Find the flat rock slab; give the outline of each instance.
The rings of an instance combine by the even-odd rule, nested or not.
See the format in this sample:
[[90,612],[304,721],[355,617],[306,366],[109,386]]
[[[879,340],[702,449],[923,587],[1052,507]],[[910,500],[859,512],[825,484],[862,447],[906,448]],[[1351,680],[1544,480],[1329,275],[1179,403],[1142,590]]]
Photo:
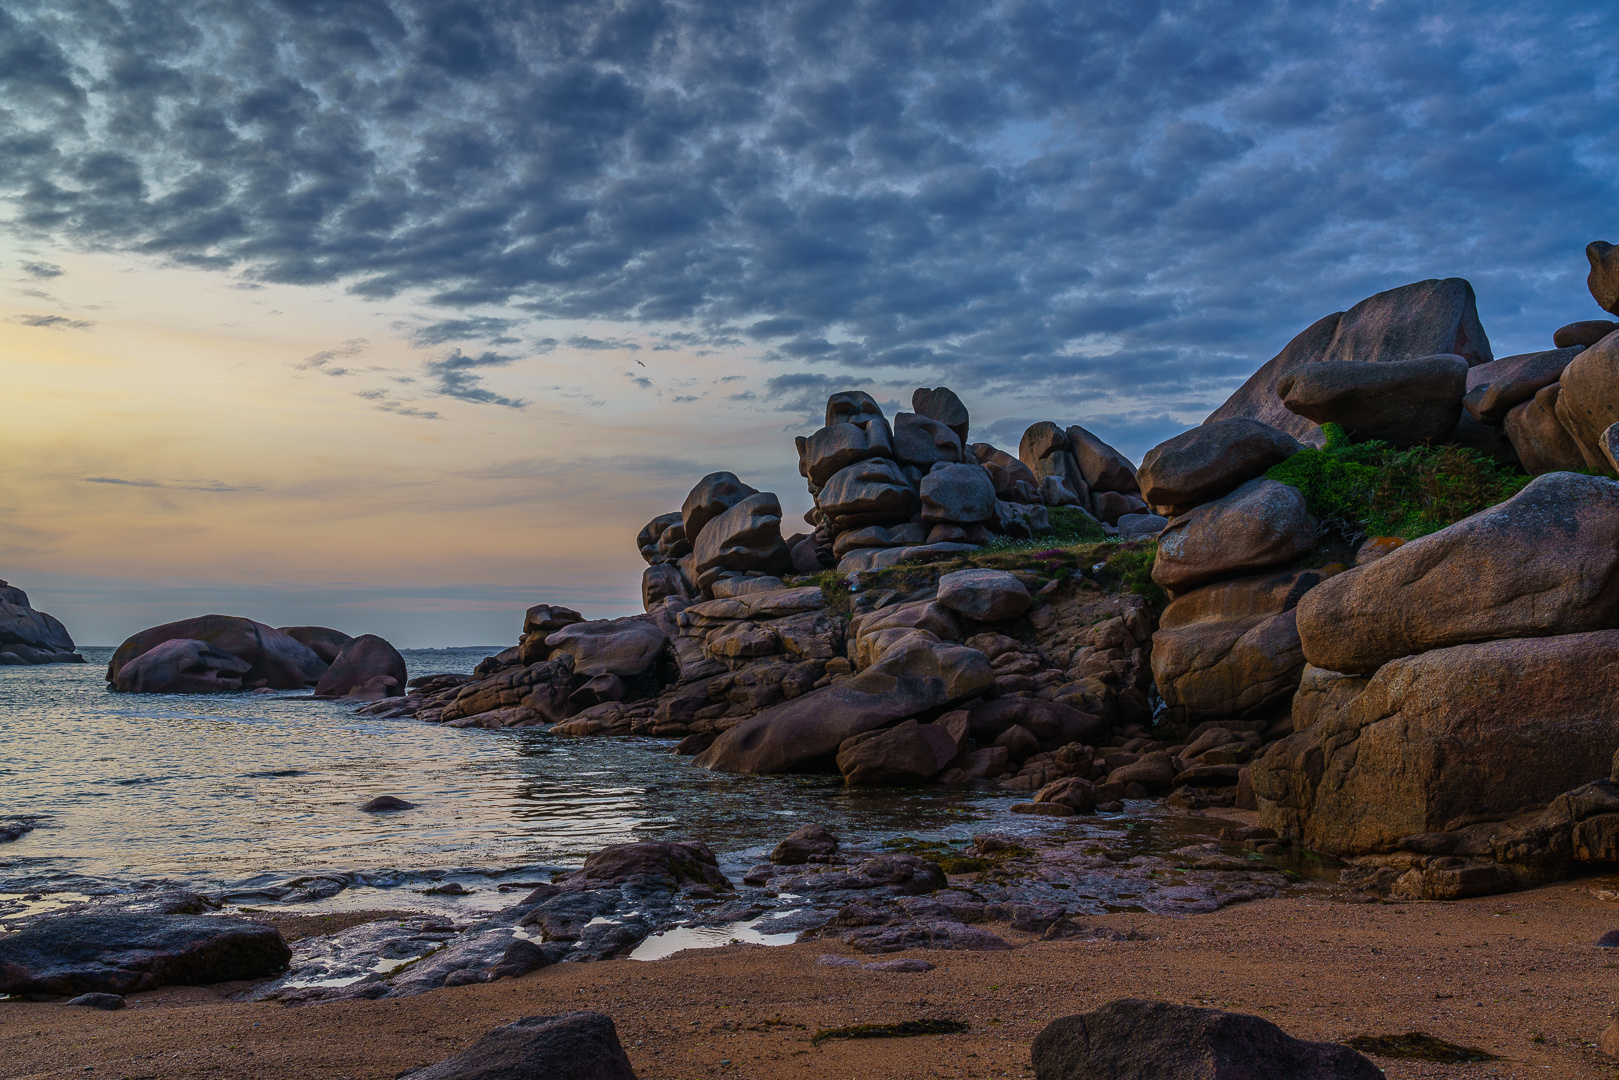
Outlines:
[[0,992],[75,995],[90,993],[124,994],[169,985],[200,985],[267,975],[285,967],[292,954],[279,932],[270,926],[235,917],[110,913],[65,916],[40,922],[0,941]]

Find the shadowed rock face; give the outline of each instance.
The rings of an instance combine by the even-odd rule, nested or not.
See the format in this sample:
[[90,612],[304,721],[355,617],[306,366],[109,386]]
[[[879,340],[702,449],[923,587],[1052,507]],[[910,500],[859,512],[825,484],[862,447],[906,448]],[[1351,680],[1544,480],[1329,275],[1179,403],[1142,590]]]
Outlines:
[[1540,476],[1510,500],[1438,532],[1404,544],[1377,561],[1339,575],[1306,594],[1298,606],[1298,628],[1306,658],[1318,668],[1353,674],[1369,674],[1391,660],[1432,649],[1493,639],[1564,634],[1607,628],[1619,623],[1619,481],[1567,473]]
[[1556,404],[1561,391],[1560,383],[1553,383],[1537,391],[1533,398],[1514,407],[1507,414],[1504,425],[1506,434],[1518,456],[1525,472],[1537,476],[1552,472],[1584,469],[1584,454],[1558,418]]
[[1468,364],[1462,357],[1447,354],[1373,364],[1350,361],[1323,361],[1305,366],[1281,379],[1276,388],[1288,409],[1320,424],[1339,423],[1355,441],[1383,440],[1401,448],[1447,440],[1455,430],[1462,411],[1462,399],[1466,391]]
[[343,648],[353,640],[351,636],[331,628],[314,626],[292,626],[277,628],[280,632],[285,634],[307,647],[328,664],[333,663]]
[[1379,1080],[1383,1074],[1369,1059],[1343,1045],[1295,1040],[1269,1021],[1253,1016],[1151,1001],[1120,999],[1088,1013],[1056,1019],[1036,1036],[1031,1050],[1036,1080],[1319,1080]]
[[611,1018],[599,1013],[582,1011],[559,1015],[525,1017],[490,1032],[469,1049],[442,1062],[402,1075],[413,1080],[525,1080],[534,1076],[562,1080],[636,1080]]
[[48,614],[32,609],[26,592],[0,580],[0,665],[16,665],[65,662],[82,663],[84,658],[75,651],[73,640],[61,622]]
[[121,994],[171,985],[197,985],[262,976],[285,966],[292,955],[277,929],[266,925],[235,917],[119,913],[66,915],[40,922],[0,941],[0,992],[68,995],[95,992]]
[[1555,403],[1556,417],[1579,449],[1587,469],[1598,472],[1611,472],[1611,466],[1601,449],[1603,431],[1619,420],[1619,332],[1608,336],[1576,356],[1568,363],[1559,380],[1561,389]]
[[283,632],[249,619],[218,615],[206,615],[149,628],[127,639],[116,651],[108,665],[107,680],[117,686],[120,670],[129,662],[166,641],[183,640],[197,641],[246,662],[249,667],[239,675],[241,688],[301,689],[314,686],[326,672],[328,665],[310,649]]
[[1253,765],[1253,781],[1267,824],[1333,854],[1362,854],[1383,850],[1413,834],[1450,831],[1482,821],[1496,821],[1544,804],[1567,790],[1609,776],[1619,735],[1619,630],[1496,641],[1437,649],[1384,664],[1349,704],[1318,718],[1306,731],[1289,737]]

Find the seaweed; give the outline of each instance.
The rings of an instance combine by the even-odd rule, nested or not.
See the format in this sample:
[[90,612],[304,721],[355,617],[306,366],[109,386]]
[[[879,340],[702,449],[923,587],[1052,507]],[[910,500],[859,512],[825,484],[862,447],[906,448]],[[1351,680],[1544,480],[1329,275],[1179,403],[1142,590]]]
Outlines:
[[1386,1058],[1420,1060],[1447,1063],[1466,1063],[1499,1060],[1499,1056],[1482,1049],[1454,1044],[1422,1032],[1409,1032],[1401,1035],[1359,1036],[1348,1039],[1345,1044],[1356,1050]]
[[922,840],[910,837],[900,837],[883,841],[881,846],[887,851],[897,851],[928,859],[938,864],[947,876],[983,873],[997,869],[1004,863],[1033,855],[1032,849],[1009,843],[991,853],[972,856],[962,854],[957,848],[946,842]]
[[906,1037],[930,1035],[956,1034],[965,1032],[970,1029],[967,1023],[953,1020],[925,1018],[888,1024],[865,1024],[818,1031],[812,1038],[812,1043],[816,1044],[829,1039],[857,1039]]

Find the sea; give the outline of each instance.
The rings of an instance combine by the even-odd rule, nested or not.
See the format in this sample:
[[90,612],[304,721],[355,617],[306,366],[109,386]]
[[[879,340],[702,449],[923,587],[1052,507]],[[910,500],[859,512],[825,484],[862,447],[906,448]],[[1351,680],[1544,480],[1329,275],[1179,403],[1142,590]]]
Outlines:
[[[103,676],[110,648],[82,648],[87,664],[0,668],[0,836],[9,823],[34,827],[0,846],[0,924],[89,897],[181,887],[241,905],[270,896],[298,909],[492,910],[513,901],[510,891],[581,863],[588,853],[611,844],[659,838],[702,840],[734,881],[794,828],[821,822],[849,842],[871,847],[913,839],[964,846],[976,832],[1027,834],[1055,828],[1148,842],[1154,826],[1150,813],[1058,820],[1013,814],[1009,806],[1028,797],[989,789],[929,788],[850,791],[834,776],[743,776],[711,773],[672,753],[675,739],[558,737],[538,728],[492,731],[361,716],[351,704],[312,700],[307,692],[129,696],[108,691]],[[404,651],[410,676],[467,671],[499,647]],[[414,809],[372,815],[357,808],[380,794],[415,803]],[[454,898],[437,891],[452,881],[468,891]]]

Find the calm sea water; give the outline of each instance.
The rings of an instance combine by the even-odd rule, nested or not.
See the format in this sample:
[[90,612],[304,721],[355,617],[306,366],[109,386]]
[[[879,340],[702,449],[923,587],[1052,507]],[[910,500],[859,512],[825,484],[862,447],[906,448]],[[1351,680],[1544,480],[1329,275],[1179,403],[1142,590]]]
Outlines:
[[[0,848],[0,902],[33,893],[64,896],[170,883],[218,892],[281,883],[303,876],[348,873],[358,885],[326,903],[336,906],[403,902],[431,906],[412,886],[450,878],[477,884],[492,905],[501,902],[489,882],[518,881],[570,864],[603,845],[664,836],[704,840],[720,853],[729,872],[751,864],[785,833],[812,820],[871,843],[892,835],[963,839],[985,827],[1024,833],[1051,827],[1054,821],[1009,814],[1017,796],[950,789],[846,793],[836,777],[743,777],[709,773],[668,752],[674,742],[647,738],[558,739],[536,729],[495,732],[359,716],[350,705],[310,701],[305,694],[121,695],[107,692],[102,676],[110,650],[86,648],[88,664],[0,668],[0,818],[35,817],[39,827]],[[408,650],[410,674],[469,670],[489,650]],[[384,793],[418,804],[414,810],[378,815],[362,814],[356,806]],[[1096,826],[1117,834],[1123,822]]]

